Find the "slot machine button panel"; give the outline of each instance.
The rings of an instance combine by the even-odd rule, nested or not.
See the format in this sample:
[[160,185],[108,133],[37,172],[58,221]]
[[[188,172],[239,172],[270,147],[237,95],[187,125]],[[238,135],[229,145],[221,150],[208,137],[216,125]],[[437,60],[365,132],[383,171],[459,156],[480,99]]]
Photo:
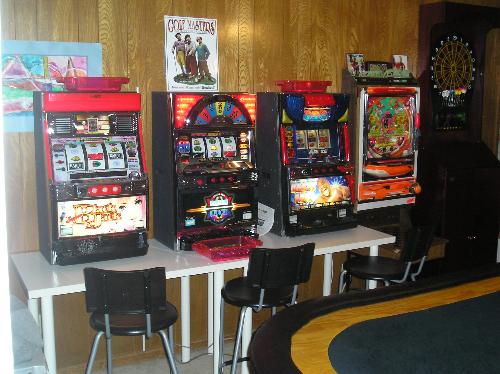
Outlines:
[[99,185],[97,186],[91,186],[87,188],[87,195],[90,196],[95,197],[100,196],[117,195],[122,193],[122,186],[118,185]]

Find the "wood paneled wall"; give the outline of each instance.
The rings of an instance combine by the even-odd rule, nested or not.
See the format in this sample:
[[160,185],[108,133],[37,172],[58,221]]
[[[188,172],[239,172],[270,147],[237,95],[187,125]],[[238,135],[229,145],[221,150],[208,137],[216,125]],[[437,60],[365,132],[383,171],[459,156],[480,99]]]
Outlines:
[[[331,92],[340,92],[341,72],[345,65],[345,52],[362,52],[368,60],[390,60],[392,54],[408,54],[411,71],[416,72],[419,5],[430,1],[406,0],[140,0],[1,0],[2,39],[84,42],[101,42],[103,47],[103,71],[105,76],[128,76],[132,80],[126,89],[134,90],[137,86],[142,94],[142,109],[148,165],[151,171],[151,91],[165,90],[163,16],[170,15],[213,18],[218,18],[220,91],[258,91],[275,90],[274,80],[283,79],[311,79],[332,81]],[[9,252],[33,251],[38,248],[37,232],[33,133],[5,133],[5,146],[8,234]],[[66,372],[81,372],[81,366],[86,361],[92,335],[85,312],[83,295],[77,294],[55,298],[56,332],[58,366]],[[192,279],[192,340],[199,343],[206,340],[206,318],[204,313],[206,304],[206,276]],[[312,281],[300,292],[303,298],[319,296],[321,292],[322,259],[315,259]],[[140,352],[141,342],[116,339],[115,354],[126,356]],[[179,307],[179,281],[168,281],[169,298]],[[232,310],[228,315],[227,331],[233,331],[236,315]],[[22,294],[16,276],[12,274],[13,293]],[[159,355],[159,341],[154,341],[147,347]],[[466,1],[485,5],[498,6],[498,1]],[[340,254],[333,260],[338,264],[343,260]],[[239,273],[233,272],[226,276],[233,277]]]

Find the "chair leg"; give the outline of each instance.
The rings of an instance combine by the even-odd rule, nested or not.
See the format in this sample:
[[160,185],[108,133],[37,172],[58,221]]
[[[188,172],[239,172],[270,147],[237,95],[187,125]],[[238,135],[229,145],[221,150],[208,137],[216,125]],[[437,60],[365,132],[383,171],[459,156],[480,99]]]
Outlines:
[[242,307],[240,313],[238,322],[238,326],[236,335],[234,348],[233,355],[231,370],[231,374],[236,374],[237,364],[239,356],[239,350],[241,343],[241,339],[244,321],[245,313],[247,308],[246,307]]
[[172,325],[168,327],[168,339],[170,344],[170,348],[173,354],[175,352],[174,339],[174,332],[173,325]]
[[349,292],[351,283],[352,282],[352,278],[351,274],[347,273],[344,276],[344,292]]
[[219,352],[218,373],[221,374],[223,373],[224,365],[224,300],[225,299],[221,298],[220,307],[220,318],[219,345]]
[[347,273],[347,271],[343,269],[342,270],[339,277],[339,286],[338,293],[340,294],[344,292],[345,282],[345,277]]
[[158,331],[159,336],[160,335],[163,345],[166,356],[169,363],[171,373],[173,374],[177,374],[177,369],[176,367],[174,358],[170,343],[166,333],[162,330]]
[[272,315],[274,316],[275,315],[277,311],[277,307],[272,307]]
[[101,331],[96,334],[93,343],[85,371],[85,374],[91,374],[97,351],[100,340],[100,339],[104,333],[104,332]]
[[110,334],[109,339],[107,336],[106,339],[106,343],[107,361],[107,374],[112,374],[113,369],[112,368],[112,337]]

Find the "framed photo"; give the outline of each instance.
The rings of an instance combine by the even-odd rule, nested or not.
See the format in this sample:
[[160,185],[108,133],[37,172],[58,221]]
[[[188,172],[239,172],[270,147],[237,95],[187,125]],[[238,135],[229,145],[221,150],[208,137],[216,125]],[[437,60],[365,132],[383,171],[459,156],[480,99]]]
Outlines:
[[393,68],[396,70],[409,70],[408,61],[408,57],[405,55],[393,55]]
[[363,54],[355,53],[346,54],[347,69],[351,74],[356,76],[360,74],[360,72],[364,72],[364,58]]
[[199,91],[218,92],[218,53],[217,30],[217,19],[180,17],[174,16],[164,16],[165,30],[165,52],[166,70],[165,74],[168,91]]

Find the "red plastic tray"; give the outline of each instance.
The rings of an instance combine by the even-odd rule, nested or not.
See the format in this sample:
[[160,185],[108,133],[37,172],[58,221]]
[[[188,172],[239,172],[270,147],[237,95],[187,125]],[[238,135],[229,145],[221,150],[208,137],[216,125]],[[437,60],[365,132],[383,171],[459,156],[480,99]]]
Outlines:
[[130,79],[126,77],[59,77],[55,80],[60,83],[64,83],[66,90],[71,91],[86,92],[90,91],[95,92],[116,92],[121,90],[121,85],[128,83]]
[[330,81],[317,81],[295,80],[283,80],[281,81],[275,81],[276,85],[280,86],[282,92],[310,93],[322,93],[326,92],[327,87],[333,83]]
[[253,237],[247,236],[233,236],[221,238],[209,239],[193,243],[192,248],[199,253],[210,258],[211,260],[219,262],[220,261],[227,261],[247,257],[252,249],[262,245],[261,241]]

